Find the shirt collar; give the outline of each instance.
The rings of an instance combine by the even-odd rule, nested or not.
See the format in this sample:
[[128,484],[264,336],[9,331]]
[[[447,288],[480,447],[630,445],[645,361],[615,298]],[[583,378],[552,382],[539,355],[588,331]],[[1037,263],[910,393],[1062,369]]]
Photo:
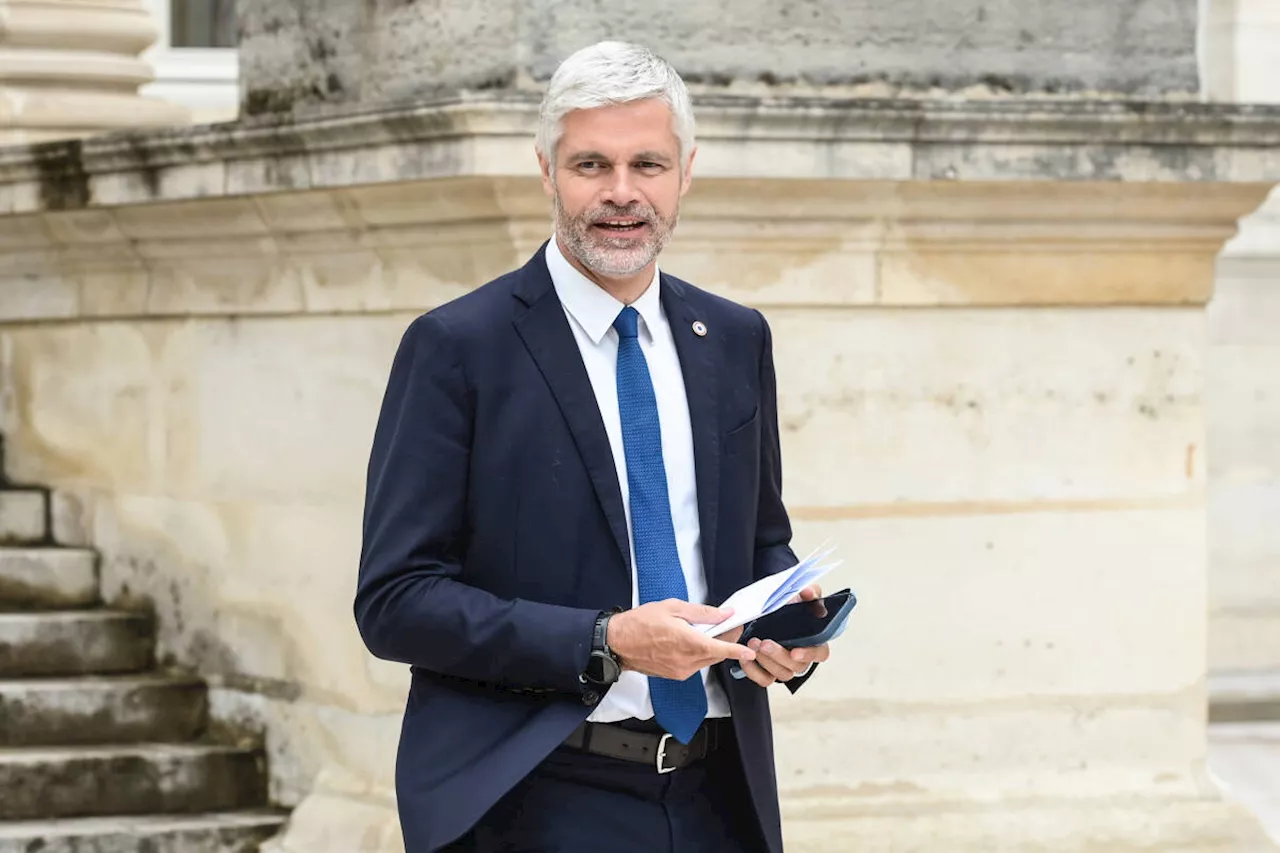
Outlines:
[[[547,265],[558,297],[563,306],[587,334],[594,344],[599,345],[612,326],[624,304],[579,272],[564,256],[559,248],[557,239],[553,234],[545,253]],[[642,328],[652,337],[662,318],[660,294],[659,273],[655,265],[654,277],[650,285],[632,305],[640,316]]]

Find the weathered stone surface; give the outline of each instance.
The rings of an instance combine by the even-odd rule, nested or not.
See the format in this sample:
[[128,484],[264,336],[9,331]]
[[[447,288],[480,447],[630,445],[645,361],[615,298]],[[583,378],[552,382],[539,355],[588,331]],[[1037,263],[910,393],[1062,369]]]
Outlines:
[[70,611],[41,613],[0,613],[0,677],[12,677],[127,672],[143,669],[152,663],[153,633],[152,619],[144,615],[109,611]]
[[[716,96],[699,103],[699,148],[695,176],[742,179],[936,181],[1120,181],[1170,183],[1261,182],[1280,179],[1280,107],[1148,102],[1009,100],[848,100],[825,97],[768,98]],[[0,151],[0,213],[92,211],[115,205],[188,199],[224,199],[231,196],[477,176],[536,178],[538,169],[531,148],[539,101],[533,93],[505,92],[453,95],[415,105],[331,117],[198,128]],[[43,294],[17,276],[0,279],[16,294],[12,313],[34,304],[49,312],[65,310],[74,297],[71,278]],[[41,239],[13,247],[17,260],[39,253]],[[66,241],[67,229],[58,229],[51,238]]]
[[157,675],[67,678],[63,679],[0,680],[0,747],[121,743],[148,741],[184,741],[197,735],[205,724],[207,706],[204,682],[193,678],[176,678]]
[[[832,589],[852,585],[861,601],[825,672],[795,697],[776,697],[773,706],[782,801],[797,811],[791,826],[799,839],[812,831],[819,814],[798,817],[811,807],[832,820],[884,817],[894,805],[920,816],[934,812],[926,803],[972,804],[973,791],[996,799],[1085,806],[1086,799],[1134,795],[1188,803],[1202,790],[1197,769],[1204,747],[1201,675],[1205,617],[1201,600],[1203,536],[1198,510],[1090,508],[1067,501],[1057,511],[1038,501],[1001,510],[943,501],[916,507],[896,517],[890,504],[879,515],[838,521],[796,520],[799,542],[839,542],[845,563],[823,582]],[[1160,831],[1170,838],[1179,821],[1172,805]],[[1178,624],[1177,634],[1158,631],[1161,624]],[[1143,599],[1141,611],[1124,602]],[[936,634],[947,624],[944,643]]]
[[354,851],[361,853],[406,853],[398,816],[393,800],[352,792],[348,795],[317,794],[307,798],[292,814],[286,831],[262,845],[262,853],[314,853],[319,850]]
[[1190,95],[1199,89],[1195,53],[1196,7],[1194,0],[1094,0],[1081,4],[1021,3],[1011,0],[965,0],[898,5],[862,0],[813,0],[799,5],[752,1],[736,4],[666,0],[648,3],[642,15],[627,4],[555,0],[489,2],[480,7],[460,0],[419,4],[390,1],[337,5],[319,0],[253,0],[240,4],[243,114],[408,101],[445,89],[527,88],[547,79],[568,53],[598,40],[621,37],[647,45],[666,56],[697,89],[752,88],[784,91],[798,86],[857,87],[881,93],[978,87],[997,94],[1102,92],[1129,95]]
[[46,496],[44,492],[35,490],[2,489],[0,493],[0,543],[29,543],[43,541],[47,535]]
[[265,800],[265,780],[260,752],[228,747],[176,744],[143,744],[139,745],[17,748],[0,749],[0,820],[32,820],[65,817],[163,813],[193,813],[259,807]]
[[50,512],[51,531],[53,542],[60,546],[72,548],[92,545],[87,529],[87,521],[82,496],[69,490],[61,490],[50,494],[51,507]]
[[[323,838],[330,832],[351,832],[353,838],[365,835],[353,819],[386,825],[368,832],[377,836],[389,831],[400,841],[394,789],[395,759],[403,711],[396,706],[392,692],[368,698],[358,710],[344,708],[330,695],[313,690],[298,698],[279,690],[280,683],[218,677],[209,690],[209,713],[215,727],[210,731],[222,741],[245,732],[262,733],[262,744],[270,770],[270,802],[285,807],[303,806],[315,817],[352,807],[353,824],[324,821],[301,829],[299,851],[323,849]],[[403,670],[382,662],[386,683],[404,684]],[[370,662],[370,669],[378,669],[381,662]],[[317,791],[324,796],[312,802]],[[336,843],[337,850],[349,849]]]
[[[796,182],[770,186],[758,179],[699,178],[682,206],[679,236],[662,263],[692,281],[723,281],[722,295],[759,307],[862,306],[1187,305],[1207,301],[1214,282],[1213,253],[1233,232],[1233,213],[1262,201],[1266,189],[1255,185],[1144,184],[1139,189],[1085,181],[1044,189],[1017,183]],[[81,300],[70,316],[78,318],[320,314],[413,311],[443,303],[524,262],[549,235],[542,187],[534,178],[476,177],[279,195],[255,205],[193,201],[95,212],[119,226],[118,243],[97,235],[82,242],[71,228],[23,261],[13,260],[14,274],[42,281],[83,263]],[[60,326],[41,351],[15,350],[10,372],[17,387],[57,383],[83,412],[73,424],[40,423],[39,430],[61,446],[83,440],[80,422],[103,418],[123,425],[108,439],[117,452],[98,454],[117,470],[146,458],[160,439],[149,432],[142,384],[153,358],[178,360],[186,336],[166,336],[165,328],[114,323],[91,327]],[[55,533],[58,542],[84,540],[86,517],[62,488],[55,495]],[[114,361],[130,384],[109,389],[86,378],[97,360]],[[60,307],[30,304],[25,320],[65,318]],[[81,472],[80,490],[103,473],[96,465]],[[16,218],[53,224],[69,213]],[[261,361],[274,345],[266,341],[250,357]],[[129,256],[114,262],[98,256],[118,250]],[[743,196],[760,199],[758,205],[742,206]],[[246,455],[240,444],[231,464]]]
[[[154,631],[151,616],[100,609],[66,610],[50,608],[97,605],[99,593],[95,553],[86,549],[0,547],[0,851],[86,853],[251,853],[283,824],[283,815],[266,812],[226,813],[227,809],[261,807],[266,801],[265,757],[258,749],[209,746],[188,741],[209,735],[207,685],[200,678],[154,672],[138,675],[84,675],[145,669],[153,663]],[[74,501],[76,535],[88,536],[88,507]],[[226,741],[247,745],[257,742],[251,734]],[[222,811],[182,819],[182,812]],[[128,820],[110,820],[110,815],[142,815]]]
[[[1194,341],[1201,322],[1195,309],[1046,309],[1030,312],[940,309],[913,312],[793,309],[769,311],[779,375],[780,422],[792,512],[817,519],[901,518],[992,514],[1000,517],[1025,511],[1109,509],[1194,501],[1203,484],[1203,440],[1200,420],[1202,369]],[[816,350],[832,354],[820,367],[809,356]]]
[[96,555],[91,551],[74,549],[0,547],[0,610],[62,609],[88,606],[98,602],[98,579],[96,567]]
[[285,817],[277,812],[263,811],[181,816],[156,816],[66,819],[46,821],[19,821],[0,824],[0,853],[180,853],[256,853],[260,845],[283,825]]

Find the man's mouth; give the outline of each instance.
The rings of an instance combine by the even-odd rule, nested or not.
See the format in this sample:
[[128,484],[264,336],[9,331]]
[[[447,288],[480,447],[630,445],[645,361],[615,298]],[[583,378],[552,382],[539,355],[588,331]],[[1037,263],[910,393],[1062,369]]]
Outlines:
[[623,234],[636,233],[647,226],[647,222],[641,219],[631,218],[612,218],[593,223],[594,227],[611,234]]

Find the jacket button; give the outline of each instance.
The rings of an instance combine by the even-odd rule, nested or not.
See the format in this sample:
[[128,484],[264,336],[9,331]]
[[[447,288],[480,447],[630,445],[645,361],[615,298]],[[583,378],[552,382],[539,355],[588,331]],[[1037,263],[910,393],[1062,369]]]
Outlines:
[[596,691],[588,690],[582,696],[582,701],[585,705],[592,706],[596,705],[600,700],[600,696]]

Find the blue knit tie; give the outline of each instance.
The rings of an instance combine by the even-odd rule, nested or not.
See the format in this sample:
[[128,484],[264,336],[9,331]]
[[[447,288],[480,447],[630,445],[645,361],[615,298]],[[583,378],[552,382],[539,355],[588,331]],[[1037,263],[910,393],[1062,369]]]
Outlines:
[[[625,306],[613,324],[619,336],[617,367],[617,392],[627,470],[639,600],[641,604],[673,598],[687,600],[688,595],[677,547],[669,500],[656,398],[646,361],[638,340],[637,311]],[[656,720],[671,735],[687,745],[707,713],[707,700],[701,673],[696,673],[683,682],[650,676],[649,687]]]

